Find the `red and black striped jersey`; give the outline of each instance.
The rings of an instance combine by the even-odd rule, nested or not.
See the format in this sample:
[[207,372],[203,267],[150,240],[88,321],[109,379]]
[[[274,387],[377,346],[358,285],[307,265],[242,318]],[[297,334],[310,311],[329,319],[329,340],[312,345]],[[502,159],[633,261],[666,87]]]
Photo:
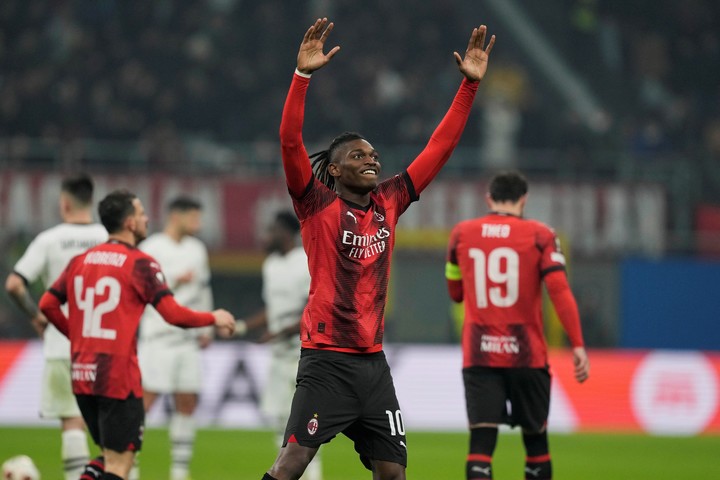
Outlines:
[[[141,378],[136,353],[138,325],[146,305],[158,306],[167,297],[172,301],[171,294],[159,265],[154,259],[133,246],[117,241],[111,241],[95,247],[73,258],[60,276],[41,300],[41,306],[48,317],[71,341],[72,380],[74,393],[125,399],[131,394],[142,398]],[[211,314],[183,310],[190,313],[182,322],[198,326],[211,325],[214,320]],[[68,315],[64,317],[57,307],[67,301]]]
[[[459,223],[452,231],[449,244],[446,273],[448,280],[461,280],[465,315],[462,335],[464,366],[517,367],[544,367],[547,362],[546,343],[543,331],[542,304],[542,279],[553,271],[565,271],[565,260],[554,232],[542,223],[510,215],[493,214]],[[577,342],[582,345],[579,322],[574,326],[567,332],[580,338]]]
[[366,208],[343,200],[316,179],[312,180],[306,192],[299,198],[293,197],[294,206],[301,223],[301,231],[311,276],[309,300],[301,322],[301,338],[303,347],[367,353],[381,350],[384,328],[384,314],[392,251],[395,239],[395,228],[399,217],[416,197],[409,175],[405,172],[379,184],[371,194],[371,202]]
[[459,140],[470,112],[479,83],[463,80],[449,110],[423,150],[403,173],[381,183],[371,192],[369,205],[365,207],[344,200],[314,177],[309,158],[302,139],[305,98],[310,78],[295,74],[284,107],[280,131],[283,166],[295,210],[300,220],[303,242],[308,258],[311,281],[309,299],[301,323],[302,347],[357,353],[373,353],[381,350],[384,330],[384,314],[392,251],[398,218],[419,195],[445,164]]

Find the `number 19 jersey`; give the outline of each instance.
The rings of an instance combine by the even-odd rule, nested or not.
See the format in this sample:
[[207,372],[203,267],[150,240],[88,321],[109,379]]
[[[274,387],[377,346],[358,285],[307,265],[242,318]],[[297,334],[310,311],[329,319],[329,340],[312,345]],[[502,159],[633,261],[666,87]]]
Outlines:
[[547,364],[547,349],[543,331],[542,306],[542,278],[549,272],[565,269],[565,260],[554,232],[542,223],[510,215],[493,213],[484,217],[461,222],[452,231],[448,250],[447,279],[462,281],[465,317],[462,334],[463,354],[463,367],[477,366],[496,367],[526,367],[541,368]]
[[66,269],[49,290],[60,300],[68,304],[68,331],[71,344],[72,380],[74,393],[124,399],[132,393],[137,399],[142,397],[141,379],[136,350],[139,321],[147,304],[155,305],[166,295],[171,294],[159,265],[153,258],[134,247],[117,241],[111,241],[95,247],[72,259]]

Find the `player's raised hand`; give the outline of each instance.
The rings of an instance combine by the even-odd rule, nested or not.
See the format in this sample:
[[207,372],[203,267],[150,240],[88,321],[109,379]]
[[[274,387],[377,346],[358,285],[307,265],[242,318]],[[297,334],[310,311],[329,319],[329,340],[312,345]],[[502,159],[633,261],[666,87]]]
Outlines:
[[326,54],[323,53],[324,44],[334,27],[332,22],[328,23],[328,18],[323,18],[317,20],[307,31],[304,36],[301,44],[297,59],[297,68],[301,73],[309,74],[321,68],[329,62],[336,53],[340,50],[340,46],[335,46]]
[[574,347],[573,351],[574,371],[576,380],[580,383],[586,381],[589,377],[590,366],[589,359],[586,352],[584,347]]
[[215,320],[215,327],[217,328],[218,332],[221,337],[227,338],[232,336],[235,330],[235,319],[233,315],[226,310],[222,309],[218,309],[214,311],[213,310],[212,314]]
[[487,69],[490,54],[495,42],[495,35],[492,34],[486,48],[485,44],[487,29],[486,25],[481,25],[480,27],[473,29],[464,58],[460,56],[459,52],[454,52],[454,56],[459,69],[466,78],[471,81],[481,81],[485,74]]

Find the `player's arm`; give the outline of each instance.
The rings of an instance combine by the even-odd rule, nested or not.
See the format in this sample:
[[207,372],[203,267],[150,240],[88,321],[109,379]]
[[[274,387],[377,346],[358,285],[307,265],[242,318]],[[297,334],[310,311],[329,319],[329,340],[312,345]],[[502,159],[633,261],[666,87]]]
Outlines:
[[487,47],[485,47],[487,28],[483,25],[472,32],[464,58],[454,51],[455,59],[461,72],[465,77],[447,113],[432,135],[426,147],[407,169],[415,190],[418,195],[423,191],[447,161],[459,141],[466,124],[479,83],[486,73],[489,56],[495,41],[495,35],[491,37]]
[[173,325],[183,328],[195,328],[215,325],[223,336],[230,336],[234,332],[235,326],[235,319],[229,312],[223,309],[218,309],[211,312],[203,312],[192,310],[177,303],[172,295],[164,295],[157,304],[153,305],[164,320]]
[[246,319],[238,319],[236,325],[235,336],[245,336],[250,331],[260,329],[267,330],[267,310],[264,308]]
[[57,292],[51,289],[44,293],[40,300],[39,307],[47,321],[51,323],[64,335],[69,338],[69,325],[68,320],[61,308],[64,302],[64,300],[59,297]]
[[33,327],[38,334],[42,336],[47,325],[48,321],[39,308],[37,304],[30,294],[27,281],[24,277],[15,272],[11,272],[6,279],[5,288],[9,296],[15,305],[27,315],[30,320]]
[[297,59],[297,67],[284,106],[280,128],[280,138],[283,166],[285,171],[287,184],[292,196],[301,197],[311,181],[313,174],[308,154],[303,144],[302,133],[306,93],[312,73],[327,64],[340,48],[336,46],[326,54],[323,53],[324,44],[334,25],[325,18],[316,21],[306,32],[301,43]]
[[551,300],[558,316],[567,334],[573,350],[575,370],[575,376],[578,382],[583,382],[589,377],[589,361],[585,350],[580,321],[579,312],[575,298],[571,290],[564,270],[557,270],[546,274],[544,277],[544,282]]

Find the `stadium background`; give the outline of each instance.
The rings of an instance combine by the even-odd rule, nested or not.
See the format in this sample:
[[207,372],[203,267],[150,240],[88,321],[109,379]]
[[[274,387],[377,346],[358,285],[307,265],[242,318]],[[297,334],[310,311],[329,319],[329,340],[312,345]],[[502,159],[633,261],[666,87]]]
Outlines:
[[[459,147],[439,177],[402,219],[394,262],[386,331],[390,351],[410,361],[395,365],[401,399],[403,380],[430,371],[435,391],[456,391],[457,311],[449,303],[443,279],[444,249],[450,227],[457,221],[483,212],[484,182],[499,168],[521,168],[532,181],[529,215],[556,226],[570,259],[569,272],[594,364],[594,377],[582,391],[563,379],[563,333],[549,310],[548,337],[556,350],[556,376],[567,404],[561,413],[576,415],[570,427],[556,416],[555,431],[638,431],[678,435],[720,433],[720,296],[715,294],[720,274],[720,8],[715,1],[588,0],[383,1],[111,0],[6,0],[0,4],[0,266],[4,277],[35,233],[57,222],[57,196],[61,175],[83,169],[98,179],[98,198],[115,186],[128,186],[139,193],[151,212],[151,230],[161,226],[165,200],[182,191],[198,195],[206,205],[204,238],[211,247],[216,303],[243,317],[259,308],[261,243],[264,224],[275,209],[289,205],[280,167],[277,128],[300,37],[310,20],[324,14],[337,23],[332,42],[344,47],[331,66],[312,80],[304,136],[311,150],[324,148],[334,135],[348,129],[360,131],[380,150],[385,175],[401,170],[418,153],[449,103],[459,80],[450,53],[464,47],[472,23],[485,22],[498,37],[491,65]],[[4,295],[0,298],[0,423],[34,424],[32,373],[39,359],[30,328]],[[216,347],[217,363],[232,365],[231,388],[219,387],[242,418],[253,418],[253,381],[262,378],[263,350],[244,342],[224,342]],[[462,429],[461,416],[424,413],[419,406],[419,429]],[[460,398],[448,399],[454,409],[463,409]],[[427,409],[443,404],[430,395]],[[424,388],[422,377],[407,388]],[[256,354],[257,362],[236,360]]]

